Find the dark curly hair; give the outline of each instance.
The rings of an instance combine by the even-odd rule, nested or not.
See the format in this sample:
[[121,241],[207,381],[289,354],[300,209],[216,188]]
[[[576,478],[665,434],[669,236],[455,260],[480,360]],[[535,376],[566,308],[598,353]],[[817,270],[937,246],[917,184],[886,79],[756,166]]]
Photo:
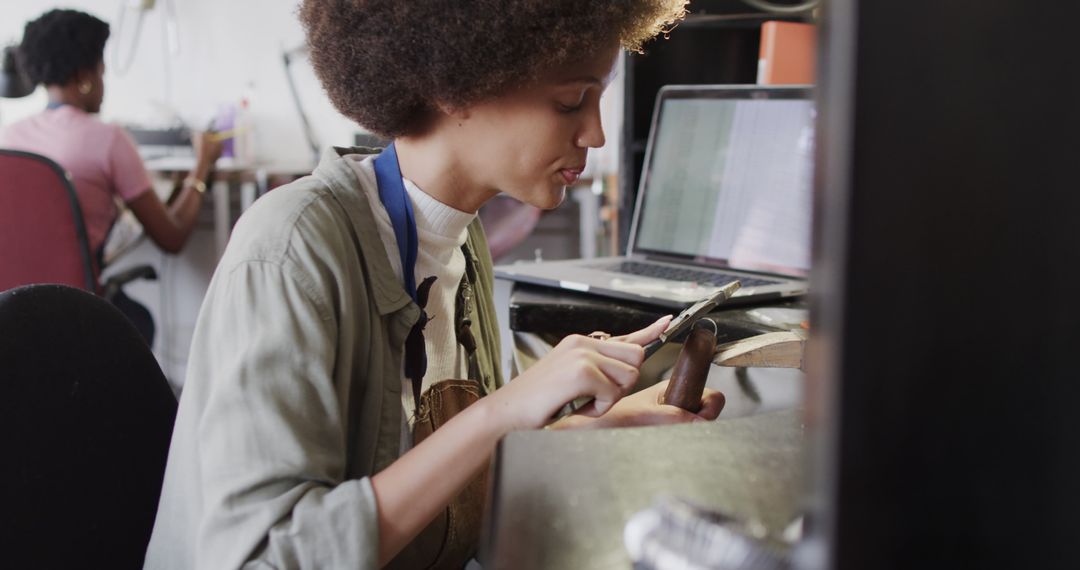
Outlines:
[[26,24],[19,51],[21,65],[33,82],[49,85],[63,85],[72,79],[78,71],[93,69],[103,60],[104,46],[110,34],[109,24],[89,14],[73,10],[52,10]]
[[298,15],[306,30],[311,63],[335,108],[372,132],[388,137],[417,134],[437,107],[459,109],[489,98],[618,42],[626,49],[640,51],[644,43],[685,16],[685,0],[303,0]]

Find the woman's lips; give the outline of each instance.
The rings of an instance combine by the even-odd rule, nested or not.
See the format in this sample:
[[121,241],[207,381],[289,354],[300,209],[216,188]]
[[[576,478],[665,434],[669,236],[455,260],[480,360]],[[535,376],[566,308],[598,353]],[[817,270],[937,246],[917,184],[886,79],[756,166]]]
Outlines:
[[567,185],[570,185],[577,181],[581,174],[583,169],[561,169],[560,173]]

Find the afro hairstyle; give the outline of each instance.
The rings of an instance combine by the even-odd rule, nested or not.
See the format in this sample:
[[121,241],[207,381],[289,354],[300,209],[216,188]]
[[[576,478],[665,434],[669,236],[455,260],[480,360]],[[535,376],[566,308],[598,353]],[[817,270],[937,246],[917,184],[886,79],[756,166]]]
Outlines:
[[639,51],[654,36],[669,29],[685,15],[685,0],[302,0],[298,15],[306,31],[310,61],[331,102],[343,114],[376,134],[391,138],[420,133],[437,109],[461,109],[527,84],[564,65],[580,61],[618,43],[627,50]]

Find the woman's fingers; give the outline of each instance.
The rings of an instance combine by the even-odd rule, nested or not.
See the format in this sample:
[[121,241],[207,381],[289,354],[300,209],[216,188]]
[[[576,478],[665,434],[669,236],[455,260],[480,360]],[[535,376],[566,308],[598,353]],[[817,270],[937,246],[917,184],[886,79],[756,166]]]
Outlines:
[[642,346],[624,342],[617,342],[613,339],[603,340],[577,335],[573,335],[562,342],[559,346],[565,346],[565,350],[583,349],[590,352],[597,353],[609,358],[618,360],[635,367],[639,367],[644,357]]
[[[626,370],[619,367],[628,367],[628,365],[612,359],[597,358],[606,362],[594,362],[590,368],[586,369],[585,380],[579,392],[573,399],[584,396],[592,396],[593,400],[582,408],[583,415],[598,416],[606,412],[620,399],[628,392],[633,383],[626,387],[623,386],[629,381]],[[633,378],[632,382],[636,382],[636,369],[629,367],[633,372]]]
[[666,315],[645,328],[639,330],[625,335],[611,338],[611,340],[634,344],[642,346],[658,338],[670,322],[673,317],[672,315]]
[[595,400],[590,401],[573,412],[573,415],[578,415],[593,418],[600,416],[602,413],[598,411],[595,404]]
[[535,376],[561,379],[557,384],[543,383],[551,389],[556,385],[563,386],[549,394],[557,400],[559,406],[580,397],[593,397],[596,403],[589,410],[595,409],[597,414],[602,413],[632,389],[637,382],[642,349],[638,346],[597,340],[575,335],[566,339],[552,352],[525,373],[530,377]]
[[[593,360],[596,365],[603,374],[608,380],[612,381],[626,393],[636,385],[639,377],[639,370],[637,366],[616,358],[612,358],[602,353],[594,353]],[[640,352],[640,348],[633,345],[626,346],[636,347]]]
[[724,394],[718,391],[710,389],[706,389],[705,393],[702,398],[702,408],[697,412],[697,416],[706,420],[715,420],[724,408],[726,401]]
[[[563,393],[567,401],[590,395],[594,400],[577,411],[579,415],[594,417],[605,413],[637,384],[639,377],[639,368],[644,358],[642,345],[658,337],[670,321],[671,317],[667,315],[646,328],[626,336],[603,340],[574,334],[561,341],[553,353],[544,359],[551,371],[561,371],[565,378],[572,379],[572,383],[565,386],[571,390]],[[575,372],[565,376],[571,370]]]

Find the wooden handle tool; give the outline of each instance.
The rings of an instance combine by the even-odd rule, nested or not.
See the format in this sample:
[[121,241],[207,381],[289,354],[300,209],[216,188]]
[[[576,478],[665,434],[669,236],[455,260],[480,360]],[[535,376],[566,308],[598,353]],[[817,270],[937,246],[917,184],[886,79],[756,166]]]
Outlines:
[[668,386],[663,398],[663,403],[675,406],[696,414],[701,408],[704,389],[716,346],[717,328],[715,322],[709,319],[700,319],[694,324],[693,328],[684,342],[682,349],[676,360]]

